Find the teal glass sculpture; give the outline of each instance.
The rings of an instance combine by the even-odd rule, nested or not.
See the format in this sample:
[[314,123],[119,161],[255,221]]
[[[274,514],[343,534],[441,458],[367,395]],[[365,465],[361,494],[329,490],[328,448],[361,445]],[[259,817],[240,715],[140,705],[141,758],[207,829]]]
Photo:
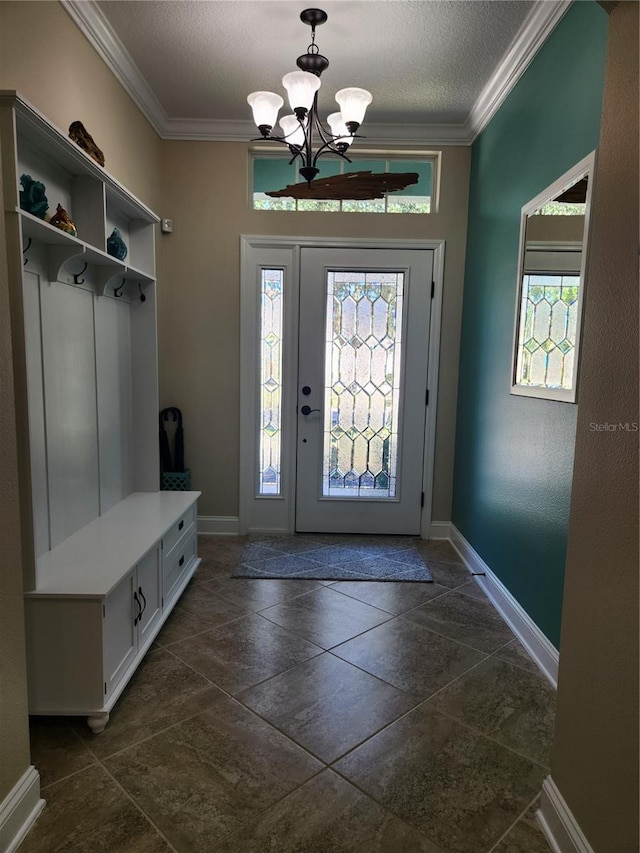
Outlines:
[[107,239],[107,253],[120,260],[123,260],[127,257],[128,249],[117,226],[113,230],[111,234]]
[[20,182],[22,186],[20,193],[20,208],[33,215],[44,220],[48,207],[48,201],[45,192],[45,187],[43,183],[35,180],[29,175],[23,174],[20,178]]

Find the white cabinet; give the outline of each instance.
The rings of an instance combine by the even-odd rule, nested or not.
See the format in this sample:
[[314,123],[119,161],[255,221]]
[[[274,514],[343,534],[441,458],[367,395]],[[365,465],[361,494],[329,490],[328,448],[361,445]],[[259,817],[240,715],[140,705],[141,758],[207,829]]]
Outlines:
[[[0,190],[3,205],[7,254],[0,259],[9,280],[19,466],[30,714],[85,714],[95,732],[105,727],[109,713],[197,566],[196,527],[198,492],[159,492],[157,337],[155,262],[155,233],[158,217],[16,92],[0,91]],[[50,217],[61,204],[78,228],[75,237],[33,214],[21,190],[22,174],[44,185]],[[109,254],[107,240],[117,227],[129,251],[122,260]]]
[[160,545],[145,555],[135,569],[126,575],[104,601],[104,651],[105,697],[109,697],[140,650],[148,644],[148,638],[154,636],[162,616],[162,597],[159,564]]
[[106,598],[103,605],[104,683],[104,692],[105,698],[111,695],[115,686],[120,682],[137,653],[138,647],[137,614],[137,609],[134,605],[134,596],[136,580],[133,572],[127,574]]
[[195,557],[197,551],[195,510],[192,506],[187,512],[182,515],[167,533],[163,539],[162,564],[162,581],[164,601],[165,606],[170,605],[184,586],[184,578],[190,564]]
[[134,493],[39,560],[41,570],[51,581],[26,595],[27,648],[30,714],[84,715],[94,733],[104,730],[111,710],[199,564],[196,543],[197,492]]
[[139,646],[145,644],[148,637],[155,634],[155,629],[162,615],[162,591],[160,573],[160,550],[157,546],[141,560],[136,569],[136,580],[134,586],[134,602],[138,610],[134,618],[134,625],[137,629]]

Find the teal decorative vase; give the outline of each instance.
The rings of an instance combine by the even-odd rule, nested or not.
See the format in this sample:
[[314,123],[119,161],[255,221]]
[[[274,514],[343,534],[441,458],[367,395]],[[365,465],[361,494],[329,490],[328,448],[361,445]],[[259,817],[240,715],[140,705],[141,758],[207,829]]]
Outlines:
[[30,175],[24,174],[20,178],[20,182],[23,188],[20,192],[20,207],[29,213],[39,218],[44,220],[48,207],[48,201],[45,192],[45,188],[43,183],[32,179]]
[[107,253],[122,261],[127,257],[128,251],[127,247],[118,228],[114,228],[112,233],[107,240]]

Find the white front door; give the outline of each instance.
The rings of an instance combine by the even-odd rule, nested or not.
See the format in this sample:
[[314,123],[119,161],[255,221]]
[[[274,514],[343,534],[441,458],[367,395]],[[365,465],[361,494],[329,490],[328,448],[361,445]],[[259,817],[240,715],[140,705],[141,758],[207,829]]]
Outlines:
[[433,256],[432,250],[320,248],[301,248],[300,279],[295,500],[295,527],[297,531],[405,534],[420,534]]

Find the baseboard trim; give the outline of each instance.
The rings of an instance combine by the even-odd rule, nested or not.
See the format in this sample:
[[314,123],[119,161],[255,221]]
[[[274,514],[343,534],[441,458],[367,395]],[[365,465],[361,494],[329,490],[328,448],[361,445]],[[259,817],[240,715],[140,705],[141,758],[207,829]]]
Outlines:
[[559,654],[557,650],[511,593],[502,583],[453,523],[451,523],[451,541],[467,566],[489,599],[514,632],[550,683],[557,689]]
[[249,536],[265,536],[269,535],[274,536],[284,536],[291,535],[291,531],[287,528],[271,527],[250,527],[247,532]]
[[428,527],[428,538],[433,539],[440,539],[451,540],[451,530],[452,526],[451,522],[445,521],[431,521]]
[[198,533],[204,535],[218,535],[237,536],[239,533],[239,517],[198,516]]
[[30,766],[6,797],[0,805],[0,850],[13,853],[18,847],[44,807],[45,801],[40,796],[40,775],[34,766]]
[[539,823],[553,853],[594,853],[593,849],[588,842],[551,776],[547,776],[543,783],[540,809],[536,814]]

